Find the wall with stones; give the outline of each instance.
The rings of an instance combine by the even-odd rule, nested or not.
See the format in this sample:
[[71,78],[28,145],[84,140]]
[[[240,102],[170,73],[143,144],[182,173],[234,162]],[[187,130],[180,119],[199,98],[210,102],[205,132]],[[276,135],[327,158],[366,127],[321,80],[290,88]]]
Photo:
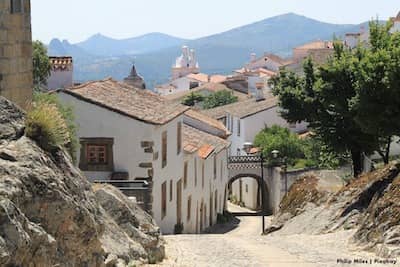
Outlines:
[[33,80],[32,69],[32,46],[31,27],[30,0],[22,0],[23,6],[21,12],[15,13],[11,13],[11,0],[1,0],[0,3],[0,94],[14,102],[25,109],[32,99]]

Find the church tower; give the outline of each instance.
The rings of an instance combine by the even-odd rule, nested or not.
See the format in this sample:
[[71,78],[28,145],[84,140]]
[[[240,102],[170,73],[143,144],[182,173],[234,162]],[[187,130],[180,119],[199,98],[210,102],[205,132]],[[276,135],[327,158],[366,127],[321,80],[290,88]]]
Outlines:
[[133,63],[131,71],[128,77],[125,78],[124,81],[127,84],[132,86],[136,88],[142,89],[146,89],[146,86],[143,78],[139,75],[138,75],[134,64]]

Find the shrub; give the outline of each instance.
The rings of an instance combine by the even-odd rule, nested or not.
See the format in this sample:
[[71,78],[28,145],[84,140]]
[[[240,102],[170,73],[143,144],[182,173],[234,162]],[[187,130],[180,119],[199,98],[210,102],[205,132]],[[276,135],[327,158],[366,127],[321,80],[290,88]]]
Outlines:
[[184,229],[184,226],[182,222],[175,224],[174,229],[174,234],[182,234]]
[[37,142],[39,146],[48,151],[54,150],[53,149],[58,146],[65,146],[68,142],[70,138],[68,128],[66,123],[64,119],[54,104],[46,103],[34,103],[32,109],[27,113],[26,122],[26,127],[25,134],[29,137]]
[[224,90],[213,93],[206,97],[203,103],[203,108],[205,109],[209,109],[217,107],[226,105],[232,103],[234,103],[238,101],[238,97],[233,95],[232,91],[227,90]]
[[73,112],[72,107],[61,104],[56,94],[52,94],[36,92],[35,91],[33,101],[34,105],[49,104],[55,106],[61,116],[64,120],[68,130],[69,135],[67,142],[63,145],[67,150],[74,162],[76,161],[76,152],[79,146],[78,141],[76,134],[76,126],[74,120],[74,116]]

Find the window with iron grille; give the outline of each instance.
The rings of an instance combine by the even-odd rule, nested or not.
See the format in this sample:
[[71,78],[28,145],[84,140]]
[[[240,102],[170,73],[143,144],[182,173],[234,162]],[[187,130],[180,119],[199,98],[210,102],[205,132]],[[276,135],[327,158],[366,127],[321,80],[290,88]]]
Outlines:
[[167,200],[166,202],[167,194],[167,183],[165,182],[162,184],[161,191],[162,196],[161,201],[161,207],[162,207],[161,212],[161,216],[162,220],[166,215],[167,211]]
[[23,13],[23,7],[24,1],[22,0],[10,0],[10,11],[12,14]]

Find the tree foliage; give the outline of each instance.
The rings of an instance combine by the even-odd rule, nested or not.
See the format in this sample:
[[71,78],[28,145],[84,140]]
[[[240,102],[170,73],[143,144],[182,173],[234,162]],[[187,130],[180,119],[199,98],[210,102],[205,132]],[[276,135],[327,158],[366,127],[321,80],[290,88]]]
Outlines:
[[189,106],[195,106],[197,102],[198,103],[201,102],[205,99],[204,98],[201,94],[195,92],[191,92],[189,95],[185,96],[181,103],[184,105]]
[[271,80],[274,94],[279,96],[283,117],[290,122],[306,121],[323,143],[336,153],[350,152],[353,164],[355,177],[362,171],[362,155],[380,151],[384,145],[388,156],[389,145],[392,136],[400,133],[400,93],[399,89],[400,73],[400,43],[399,34],[390,34],[391,25],[380,25],[376,22],[371,22],[371,35],[370,44],[366,47],[359,46],[355,49],[347,49],[337,40],[334,45],[334,52],[325,65],[316,68],[310,58],[304,62],[304,76],[300,77],[295,74],[284,70],[276,77]]
[[290,130],[276,125],[273,125],[271,128],[265,127],[261,132],[256,135],[254,142],[255,146],[260,147],[262,151],[264,158],[268,159],[271,161],[273,160],[272,155],[272,150],[278,150],[281,157],[284,157],[289,165],[293,165],[297,159],[305,157],[304,156],[301,140],[295,134],[290,132]]
[[211,94],[205,98],[204,102],[203,103],[203,108],[205,109],[209,109],[225,105],[236,102],[238,101],[238,97],[233,95],[234,94],[230,91],[226,90],[222,90]]
[[42,84],[47,84],[47,78],[49,77],[50,73],[51,66],[50,61],[47,54],[47,49],[44,44],[39,41],[34,41],[33,44],[33,72],[34,86],[38,86]]

